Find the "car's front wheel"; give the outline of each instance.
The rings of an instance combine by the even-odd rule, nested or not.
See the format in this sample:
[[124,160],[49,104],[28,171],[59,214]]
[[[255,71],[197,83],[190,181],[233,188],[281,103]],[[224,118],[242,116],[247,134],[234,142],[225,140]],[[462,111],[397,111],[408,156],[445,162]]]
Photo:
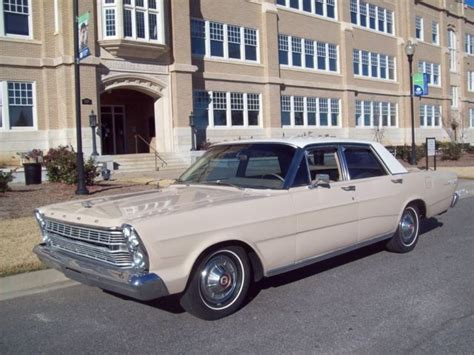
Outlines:
[[244,248],[237,246],[230,246],[216,249],[209,252],[204,255],[199,262],[193,273],[186,289],[181,298],[181,305],[188,312],[199,318],[207,320],[215,320],[230,315],[239,309],[245,300],[250,284],[250,276],[251,270],[248,258]]
[[414,249],[418,240],[419,233],[420,219],[420,215],[417,207],[413,205],[408,205],[404,210],[400,219],[397,231],[395,233],[392,238],[388,241],[386,246],[389,251],[401,253],[405,253],[410,251]]

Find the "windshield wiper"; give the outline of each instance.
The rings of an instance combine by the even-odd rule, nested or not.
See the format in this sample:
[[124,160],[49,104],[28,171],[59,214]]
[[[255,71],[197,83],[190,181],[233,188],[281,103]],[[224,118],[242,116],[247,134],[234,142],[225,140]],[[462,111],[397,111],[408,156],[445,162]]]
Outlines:
[[244,187],[237,185],[225,180],[224,181],[219,179],[217,180],[201,181],[198,183],[203,184],[216,185],[229,186],[242,190],[244,189]]

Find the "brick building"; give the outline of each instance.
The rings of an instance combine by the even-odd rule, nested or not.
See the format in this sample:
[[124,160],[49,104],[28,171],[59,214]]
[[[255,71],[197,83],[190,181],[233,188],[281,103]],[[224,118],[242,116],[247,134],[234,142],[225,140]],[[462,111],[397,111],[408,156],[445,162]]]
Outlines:
[[[413,72],[426,72],[429,79],[429,95],[414,100],[416,139],[419,145],[427,136],[447,140],[455,125],[457,140],[474,143],[474,10],[455,0],[344,0],[79,0],[80,13],[90,12],[88,43],[92,54],[81,62],[81,98],[90,98],[93,105],[81,105],[85,155],[91,153],[91,131],[88,125],[88,116],[92,110],[99,114],[100,125],[99,148],[103,155],[119,155],[150,151],[145,141],[161,152],[188,153],[191,146],[190,112],[193,112],[197,144],[234,139],[304,135],[346,137],[378,140],[388,145],[411,144],[409,69],[405,48],[409,40],[417,44],[413,62]],[[2,0],[0,10],[0,161],[10,160],[15,153],[35,148],[46,149],[62,144],[75,144],[73,45],[73,16],[72,1],[50,0]]]

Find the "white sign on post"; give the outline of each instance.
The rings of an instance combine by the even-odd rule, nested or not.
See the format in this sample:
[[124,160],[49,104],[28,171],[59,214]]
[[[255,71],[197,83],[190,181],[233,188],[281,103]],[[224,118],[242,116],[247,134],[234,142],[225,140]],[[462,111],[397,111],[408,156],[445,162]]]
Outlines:
[[436,152],[436,142],[435,138],[428,138],[426,139],[427,149],[427,156],[435,156]]

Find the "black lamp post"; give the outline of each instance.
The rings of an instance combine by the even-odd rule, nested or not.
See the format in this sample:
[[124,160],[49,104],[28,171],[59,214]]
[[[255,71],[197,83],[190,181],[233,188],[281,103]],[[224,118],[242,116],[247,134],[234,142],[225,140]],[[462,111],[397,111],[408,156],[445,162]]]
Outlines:
[[195,130],[194,115],[192,111],[189,116],[189,123],[191,130],[191,151],[195,151],[196,149],[196,143]]
[[92,138],[93,150],[91,155],[95,157],[99,155],[97,151],[96,140],[96,135],[95,133],[97,125],[97,116],[94,112],[93,109],[89,115],[89,124],[92,130]]
[[73,0],[73,19],[74,29],[73,33],[74,39],[74,54],[75,100],[76,129],[77,151],[76,155],[77,177],[77,188],[75,193],[78,195],[87,195],[89,192],[86,186],[83,154],[82,147],[82,129],[81,116],[80,85],[80,78],[79,57],[78,48],[79,44],[78,35],[78,0]]
[[416,165],[416,153],[415,138],[414,115],[413,78],[413,71],[412,67],[414,52],[415,54],[416,45],[410,41],[408,41],[405,47],[405,52],[407,56],[409,65],[410,87],[410,94],[411,116],[411,134],[412,138],[411,149],[411,165]]

